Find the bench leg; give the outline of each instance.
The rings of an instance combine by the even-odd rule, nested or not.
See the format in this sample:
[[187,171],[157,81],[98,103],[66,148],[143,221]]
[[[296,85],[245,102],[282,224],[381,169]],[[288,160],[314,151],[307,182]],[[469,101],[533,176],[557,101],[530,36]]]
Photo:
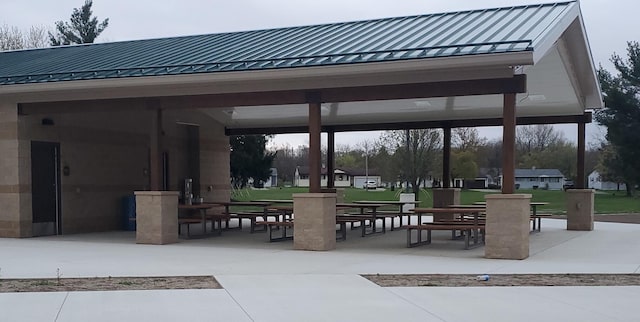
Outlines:
[[[422,230],[420,229],[414,229],[408,228],[407,231],[407,247],[410,248],[428,244],[432,243],[431,242],[431,231],[430,229],[426,229],[427,233],[427,240],[423,241],[422,238]],[[417,234],[417,242],[412,242],[412,231],[415,230]]]

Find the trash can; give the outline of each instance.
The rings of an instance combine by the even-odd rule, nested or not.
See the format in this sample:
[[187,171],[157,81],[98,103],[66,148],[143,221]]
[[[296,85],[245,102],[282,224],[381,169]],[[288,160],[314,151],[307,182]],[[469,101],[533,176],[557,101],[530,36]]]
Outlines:
[[136,204],[135,195],[128,195],[123,198],[123,224],[124,230],[129,231],[136,231]]

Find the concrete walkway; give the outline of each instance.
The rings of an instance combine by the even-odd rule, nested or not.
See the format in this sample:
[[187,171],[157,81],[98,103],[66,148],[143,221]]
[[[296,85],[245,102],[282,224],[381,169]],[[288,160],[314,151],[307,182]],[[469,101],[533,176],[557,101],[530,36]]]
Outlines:
[[338,243],[338,249],[330,252],[313,252],[293,251],[291,242],[267,243],[265,233],[250,234],[245,231],[227,231],[220,237],[182,241],[178,244],[159,246],[137,245],[132,231],[23,239],[0,239],[0,278],[55,277],[58,269],[66,277],[214,275],[225,289],[215,290],[172,290],[37,293],[0,293],[0,321],[405,321],[638,321],[636,298],[640,298],[640,287],[461,287],[381,288],[358,275],[366,273],[438,273],[489,274],[512,273],[640,273],[640,225],[605,223],[596,223],[596,230],[591,232],[565,231],[566,221],[548,219],[543,221],[543,232],[531,235],[531,257],[521,261],[483,259],[484,249],[463,250],[462,242],[448,240],[450,233],[434,234],[434,244],[410,249],[405,248],[405,230],[361,238],[358,230],[350,232],[347,241]]

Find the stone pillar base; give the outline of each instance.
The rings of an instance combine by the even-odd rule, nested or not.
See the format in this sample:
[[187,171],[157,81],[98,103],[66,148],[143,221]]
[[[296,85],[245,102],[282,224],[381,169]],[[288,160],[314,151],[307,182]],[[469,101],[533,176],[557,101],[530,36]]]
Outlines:
[[566,191],[567,195],[567,201],[566,205],[567,213],[567,230],[590,231],[594,230],[594,190],[590,189],[569,189]]
[[300,194],[293,194],[294,206],[294,249],[299,250],[304,250],[323,251],[335,249],[336,243],[336,193],[302,193]]
[[529,194],[493,194],[485,196],[487,202],[485,244],[485,257],[495,259],[526,259],[529,255],[530,213],[530,201],[532,196]]
[[154,244],[158,245],[174,243],[178,242],[178,222],[177,209],[179,192],[171,191],[136,191],[136,222],[137,226],[136,235],[136,243],[143,244]]
[[[460,193],[461,189],[457,188],[438,188],[433,190],[433,207],[438,208],[444,208],[450,205],[460,205]],[[434,214],[433,221],[445,220],[454,220],[454,213],[448,214],[442,213],[444,214]]]

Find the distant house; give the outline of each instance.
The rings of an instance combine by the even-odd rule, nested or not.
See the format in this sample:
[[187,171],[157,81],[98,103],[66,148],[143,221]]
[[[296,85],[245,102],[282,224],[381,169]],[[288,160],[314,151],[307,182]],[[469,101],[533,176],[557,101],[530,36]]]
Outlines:
[[622,190],[626,191],[626,185],[623,183],[618,183],[607,181],[602,181],[600,174],[596,171],[593,171],[588,177],[588,188],[592,189],[601,190]]
[[[334,171],[334,187],[357,187],[362,188],[367,180],[375,180],[380,186],[381,182],[381,177],[377,174],[377,170],[373,169],[369,169],[367,177],[365,170],[357,169],[346,169],[336,168]],[[301,187],[309,187],[309,166],[297,166],[294,176],[294,186]],[[327,168],[321,168],[321,186],[327,186]]]
[[367,181],[374,181],[377,183],[376,186],[382,186],[382,181],[381,177],[378,173],[377,169],[371,168],[367,170],[358,168],[345,168],[344,171],[350,176],[351,180],[351,186],[358,188],[363,188]]
[[278,183],[278,173],[277,168],[271,168],[271,174],[269,178],[264,182],[264,186],[265,188],[272,187],[277,187]]
[[[515,169],[515,184],[518,189],[539,189],[562,190],[565,181],[564,176],[558,169],[539,169],[534,168],[530,169]],[[502,175],[500,178],[500,182],[502,182]]]
[[463,186],[466,189],[488,189],[490,184],[494,184],[495,182],[494,176],[491,175],[491,172],[495,170],[482,167],[479,171],[477,178],[471,179],[464,179]]

